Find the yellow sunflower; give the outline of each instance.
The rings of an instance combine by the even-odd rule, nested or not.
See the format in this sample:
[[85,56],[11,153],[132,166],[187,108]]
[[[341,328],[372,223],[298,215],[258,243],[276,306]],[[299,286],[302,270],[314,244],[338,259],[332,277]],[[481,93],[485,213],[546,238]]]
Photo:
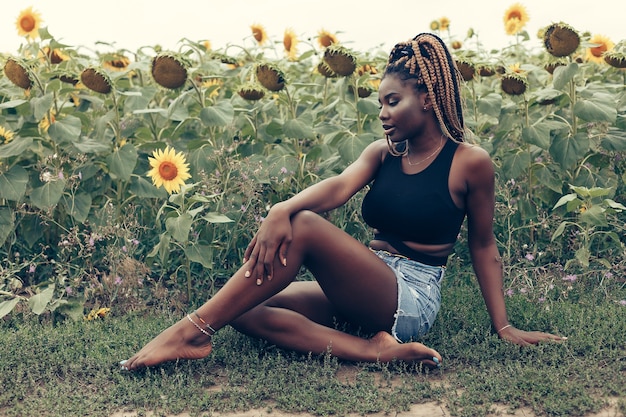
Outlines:
[[263,45],[268,39],[268,37],[267,33],[265,29],[262,25],[258,24],[252,24],[250,27],[251,30],[254,38],[257,42],[259,45]]
[[153,157],[149,157],[149,163],[152,168],[147,174],[152,180],[154,185],[157,187],[163,186],[169,194],[180,191],[181,186],[185,184],[185,180],[191,178],[189,171],[189,166],[182,152],[178,153],[172,148],[168,146],[163,150],[154,150]]
[[297,57],[297,49],[298,39],[293,29],[289,28],[284,31],[283,43],[288,59],[294,61]]
[[514,35],[520,32],[524,27],[529,20],[529,16],[524,6],[519,3],[515,3],[506,10],[503,19],[505,26],[505,30],[508,35]]
[[1,126],[0,127],[0,144],[5,144],[9,142],[13,139],[14,135],[14,132]]
[[42,21],[40,14],[32,9],[32,7],[29,7],[21,11],[15,23],[19,36],[25,36],[31,39],[36,39],[39,35],[39,28]]
[[439,22],[440,30],[445,31],[443,30],[448,30],[450,23],[450,22],[449,18],[445,17],[441,17],[439,20]]
[[202,82],[201,86],[209,91],[208,96],[210,98],[217,97],[219,94],[219,89],[222,85],[222,81],[219,79],[214,79],[216,78],[212,79],[209,79],[205,81]]
[[333,44],[337,44],[339,42],[338,41],[337,37],[333,34],[329,32],[324,29],[321,29],[318,33],[318,42],[321,47],[324,48],[328,47]]
[[603,54],[610,51],[614,48],[614,44],[608,37],[601,35],[595,35],[590,38],[589,43],[595,45],[588,48],[585,55],[586,60],[589,61],[599,63],[604,63]]

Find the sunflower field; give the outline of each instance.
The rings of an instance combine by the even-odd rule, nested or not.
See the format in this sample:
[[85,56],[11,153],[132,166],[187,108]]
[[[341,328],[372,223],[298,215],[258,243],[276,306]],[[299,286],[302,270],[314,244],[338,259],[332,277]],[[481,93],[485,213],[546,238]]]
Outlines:
[[[80,320],[170,300],[181,305],[206,299],[225,281],[239,264],[249,240],[271,206],[319,180],[340,172],[371,142],[383,136],[376,93],[389,51],[355,51],[343,45],[335,34],[323,30],[307,42],[286,29],[283,41],[271,41],[260,24],[251,26],[251,40],[213,51],[209,42],[184,40],[177,50],[165,51],[156,46],[99,51],[62,44],[40,22],[37,13],[27,9],[17,21],[25,40],[17,52],[0,56],[0,250],[0,317],[23,312]],[[509,9],[503,20],[511,45],[501,50],[485,50],[472,30],[463,37],[452,35],[448,19],[434,20],[429,28],[448,43],[464,81],[465,119],[474,134],[469,140],[489,151],[497,168],[496,234],[505,263],[507,295],[523,293],[536,300],[561,297],[599,285],[613,302],[625,304],[624,279],[626,272],[626,43],[583,32],[563,22],[550,24],[534,37],[523,31],[527,18],[520,6]],[[326,215],[329,220],[365,241],[370,232],[360,218],[359,196],[346,206]],[[462,235],[449,268],[468,268],[469,258]]]

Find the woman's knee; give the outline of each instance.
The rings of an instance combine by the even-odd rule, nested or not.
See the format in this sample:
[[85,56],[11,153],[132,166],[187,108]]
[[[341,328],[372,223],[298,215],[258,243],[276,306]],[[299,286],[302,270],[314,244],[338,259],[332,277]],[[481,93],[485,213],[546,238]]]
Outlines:
[[295,233],[302,234],[308,234],[312,232],[317,232],[320,230],[320,226],[327,222],[321,216],[314,212],[309,210],[302,210],[295,214],[292,218],[291,222]]

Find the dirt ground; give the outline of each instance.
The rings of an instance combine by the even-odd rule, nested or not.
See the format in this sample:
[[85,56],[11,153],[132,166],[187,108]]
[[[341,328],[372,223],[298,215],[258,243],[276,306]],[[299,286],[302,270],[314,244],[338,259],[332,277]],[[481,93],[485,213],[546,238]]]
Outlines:
[[[412,406],[410,410],[393,414],[378,413],[368,414],[365,417],[450,417],[451,415],[445,406],[432,402]],[[274,410],[273,411],[261,410],[250,410],[246,412],[236,413],[214,413],[210,415],[213,417],[317,417],[310,414],[304,413],[286,413]],[[494,407],[495,411],[494,416],[529,417],[537,417],[530,409],[519,409],[514,413],[511,414],[505,407]],[[609,407],[598,413],[587,414],[585,417],[619,417],[623,416],[617,410],[617,400],[612,400]],[[137,417],[136,413],[124,413],[113,414],[111,417]],[[191,417],[187,414],[169,415],[168,417]],[[350,414],[344,417],[364,417],[359,414]],[[151,413],[145,417],[154,417]]]

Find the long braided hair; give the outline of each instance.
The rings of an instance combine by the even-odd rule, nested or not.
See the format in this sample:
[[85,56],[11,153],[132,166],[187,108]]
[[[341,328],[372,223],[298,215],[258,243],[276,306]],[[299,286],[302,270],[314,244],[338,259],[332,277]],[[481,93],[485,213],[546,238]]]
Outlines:
[[[468,132],[464,123],[463,112],[463,103],[461,97],[461,78],[454,61],[446,45],[438,36],[428,33],[421,33],[410,40],[396,44],[389,55],[388,62],[383,77],[392,74],[403,80],[416,79],[416,89],[427,92],[433,104],[433,108],[441,129],[446,136],[458,142],[463,142]],[[403,155],[392,145],[388,139],[391,154]]]

